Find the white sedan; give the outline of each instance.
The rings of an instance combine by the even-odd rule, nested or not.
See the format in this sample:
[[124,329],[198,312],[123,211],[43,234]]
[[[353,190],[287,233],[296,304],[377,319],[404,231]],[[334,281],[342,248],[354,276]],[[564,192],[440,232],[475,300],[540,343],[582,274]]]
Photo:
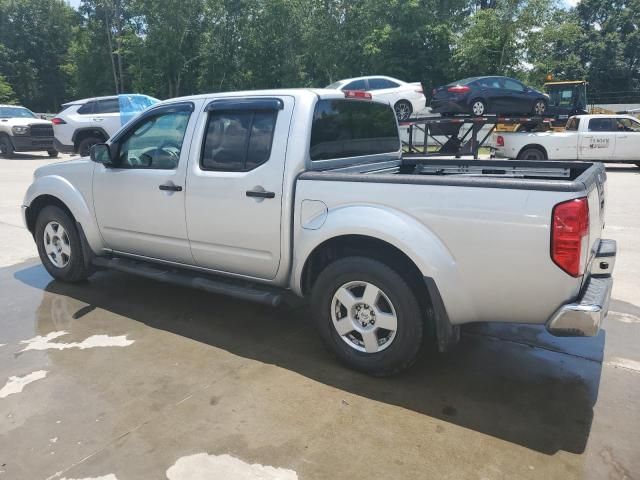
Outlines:
[[387,102],[392,105],[396,113],[398,120],[407,120],[414,112],[418,112],[424,109],[426,105],[426,99],[424,95],[422,86],[420,82],[408,83],[391,77],[381,76],[367,76],[340,80],[333,83],[325,88],[342,90],[365,91],[370,93],[374,99]]

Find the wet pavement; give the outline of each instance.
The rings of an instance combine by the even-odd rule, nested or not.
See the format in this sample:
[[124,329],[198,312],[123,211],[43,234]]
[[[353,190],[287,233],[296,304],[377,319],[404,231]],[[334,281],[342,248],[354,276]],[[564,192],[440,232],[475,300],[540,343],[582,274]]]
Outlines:
[[[448,355],[423,354],[415,367],[397,378],[376,379],[342,368],[324,348],[309,322],[306,307],[274,309],[113,272],[100,272],[84,283],[71,285],[53,281],[36,259],[0,268],[0,479],[240,479],[418,478],[441,479],[640,479],[640,281],[626,273],[603,330],[594,339],[553,338],[537,326],[476,325],[465,328],[460,345]],[[624,225],[623,248],[640,248],[640,237],[627,230],[640,228],[640,217]],[[615,195],[611,196],[608,219],[617,219]],[[631,266],[638,253],[626,252]],[[620,256],[615,272],[626,268]]]

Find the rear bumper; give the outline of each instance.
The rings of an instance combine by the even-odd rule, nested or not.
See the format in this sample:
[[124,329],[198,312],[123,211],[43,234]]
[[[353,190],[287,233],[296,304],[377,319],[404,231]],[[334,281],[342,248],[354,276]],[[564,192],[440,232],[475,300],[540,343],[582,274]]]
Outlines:
[[551,334],[558,336],[594,336],[598,334],[600,327],[608,312],[613,282],[611,275],[615,263],[616,249],[616,243],[612,240],[601,240],[600,246],[591,269],[590,276],[585,283],[578,299],[574,302],[561,306],[548,321],[546,327]]
[[54,138],[54,146],[57,151],[63,153],[75,153],[75,149],[74,145],[69,145],[61,143],[57,138]]

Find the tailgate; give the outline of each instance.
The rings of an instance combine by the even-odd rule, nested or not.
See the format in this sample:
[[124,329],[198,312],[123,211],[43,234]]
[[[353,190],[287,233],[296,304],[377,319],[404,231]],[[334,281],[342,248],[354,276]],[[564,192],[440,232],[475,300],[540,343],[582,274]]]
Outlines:
[[589,222],[589,258],[587,259],[588,271],[598,249],[604,225],[606,198],[606,172],[603,164],[596,164],[584,174],[588,174],[595,170],[592,174],[594,178],[587,183],[588,186],[592,181],[594,183],[588,188]]

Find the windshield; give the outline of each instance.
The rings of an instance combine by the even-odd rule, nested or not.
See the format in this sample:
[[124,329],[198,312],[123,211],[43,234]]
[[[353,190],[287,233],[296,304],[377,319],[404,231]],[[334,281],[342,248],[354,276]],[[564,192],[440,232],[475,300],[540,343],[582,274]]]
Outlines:
[[328,89],[339,89],[341,85],[342,86],[344,82],[343,81],[339,81],[331,84],[326,87]]
[[0,118],[37,118],[35,114],[29,110],[23,107],[0,107]]

